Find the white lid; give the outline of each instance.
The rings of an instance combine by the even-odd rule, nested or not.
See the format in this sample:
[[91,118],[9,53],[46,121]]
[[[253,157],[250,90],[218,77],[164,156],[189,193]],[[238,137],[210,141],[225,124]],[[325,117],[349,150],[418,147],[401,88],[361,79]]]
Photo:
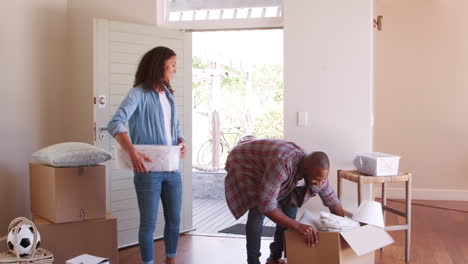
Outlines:
[[368,153],[362,153],[358,154],[358,156],[374,158],[399,158],[401,157],[396,155],[384,153],[378,152],[370,152]]

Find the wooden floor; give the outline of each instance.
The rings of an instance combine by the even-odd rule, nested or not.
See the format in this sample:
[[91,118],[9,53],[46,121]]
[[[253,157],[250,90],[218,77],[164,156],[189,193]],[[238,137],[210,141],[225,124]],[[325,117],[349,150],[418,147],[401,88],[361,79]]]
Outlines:
[[[431,207],[417,205],[419,201],[414,201],[413,210],[413,227],[412,258],[409,263],[426,264],[468,264],[468,213],[455,210],[447,210]],[[231,264],[246,263],[245,239],[239,238],[214,237],[197,235],[182,235],[180,240],[177,259],[179,264]],[[376,264],[405,264],[404,257],[404,232],[398,231],[390,233],[395,240],[394,244],[386,247],[384,252],[376,251]],[[138,247],[132,247],[119,251],[120,264],[141,263]],[[164,255],[164,248],[163,241],[155,241],[155,249],[156,263],[161,263]],[[386,224],[403,224],[403,219],[387,213]],[[263,240],[261,261],[264,262],[269,253],[268,245],[271,241]],[[403,210],[404,203],[389,201],[387,205]],[[462,205],[456,205],[462,207],[468,205],[467,201]],[[305,261],[301,264],[317,263]]]
[[[190,234],[205,234],[216,235],[220,234],[225,236],[230,234],[220,233],[218,231],[236,224],[240,223],[245,224],[247,220],[247,214],[237,220],[233,217],[228,207],[225,200],[199,199],[194,199],[193,204],[193,221],[194,231]],[[264,222],[264,226],[276,226],[269,218],[265,218]]]

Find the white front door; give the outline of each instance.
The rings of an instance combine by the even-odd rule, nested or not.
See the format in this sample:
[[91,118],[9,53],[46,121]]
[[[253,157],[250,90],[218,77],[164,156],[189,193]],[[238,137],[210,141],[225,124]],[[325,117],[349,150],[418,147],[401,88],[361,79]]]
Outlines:
[[[192,106],[191,67],[191,34],[173,30],[166,30],[152,26],[126,23],[101,19],[95,19],[94,24],[94,89],[95,103],[94,107],[95,119],[95,145],[109,151],[114,155],[114,148],[118,143],[106,132],[108,122],[128,92],[133,86],[134,76],[139,62],[144,53],[157,46],[165,46],[174,50],[177,55],[177,72],[171,84],[176,92],[177,109],[179,114],[180,124],[188,146],[190,146],[191,138],[191,112]],[[118,218],[118,241],[119,247],[129,246],[138,242],[139,214],[133,180],[133,172],[126,170],[117,170],[114,159],[107,163],[106,178],[107,210]],[[190,148],[184,160],[182,169],[183,185],[183,200],[181,226],[181,232],[192,230],[192,210],[191,153]],[[162,238],[164,221],[161,204],[154,238]]]

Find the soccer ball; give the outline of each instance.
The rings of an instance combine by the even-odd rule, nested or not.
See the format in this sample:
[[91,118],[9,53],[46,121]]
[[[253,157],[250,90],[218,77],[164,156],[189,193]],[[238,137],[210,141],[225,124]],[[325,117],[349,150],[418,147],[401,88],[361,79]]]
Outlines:
[[[16,251],[22,257],[32,254],[33,249],[32,245],[34,240],[34,230],[32,226],[27,224],[22,225],[18,226],[11,229],[8,235],[7,240],[8,249],[12,252],[16,254]],[[41,238],[39,233],[36,229],[37,233],[36,249],[39,248]],[[15,233],[17,228],[19,228],[17,235],[15,237]],[[18,248],[15,248],[18,240]]]

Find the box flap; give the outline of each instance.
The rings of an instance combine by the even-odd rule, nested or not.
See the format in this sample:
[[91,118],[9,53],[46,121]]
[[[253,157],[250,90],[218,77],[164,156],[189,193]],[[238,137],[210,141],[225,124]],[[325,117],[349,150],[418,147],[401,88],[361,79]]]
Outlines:
[[93,256],[88,254],[84,254],[66,261],[66,264],[102,264],[109,263],[108,259],[100,257]]
[[357,255],[361,256],[368,253],[393,243],[394,241],[393,239],[384,229],[369,225],[367,225],[362,227],[340,233],[341,235]]

